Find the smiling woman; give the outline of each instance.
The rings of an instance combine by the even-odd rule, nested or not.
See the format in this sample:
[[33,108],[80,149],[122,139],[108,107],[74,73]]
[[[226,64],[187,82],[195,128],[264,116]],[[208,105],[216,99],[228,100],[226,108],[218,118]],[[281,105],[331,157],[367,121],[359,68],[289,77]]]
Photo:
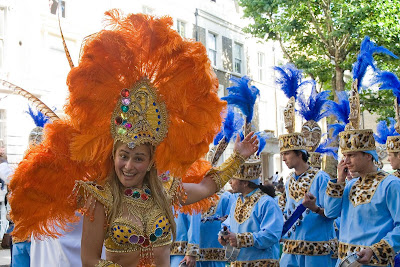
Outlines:
[[[74,213],[78,208],[85,214],[82,235],[81,257],[83,266],[169,266],[170,245],[176,229],[171,208],[196,203],[196,207],[207,209],[207,201],[199,202],[215,193],[229,180],[246,158],[256,152],[258,147],[257,137],[250,133],[241,141],[237,136],[233,155],[217,168],[213,168],[203,159],[214,137],[220,129],[226,103],[217,97],[218,80],[213,72],[205,49],[201,43],[182,39],[177,32],[171,29],[172,19],[168,17],[157,18],[141,14],[123,16],[116,9],[106,13],[108,25],[105,29],[88,37],[83,45],[79,66],[72,68],[67,81],[70,94],[65,110],[69,120],[60,120],[46,126],[43,144],[29,150],[16,170],[10,186],[12,191],[11,203],[13,220],[17,230],[12,234],[17,240],[29,237],[57,236],[55,226],[65,230],[67,223],[77,220]],[[103,243],[106,249],[106,260],[101,259],[101,251]]]

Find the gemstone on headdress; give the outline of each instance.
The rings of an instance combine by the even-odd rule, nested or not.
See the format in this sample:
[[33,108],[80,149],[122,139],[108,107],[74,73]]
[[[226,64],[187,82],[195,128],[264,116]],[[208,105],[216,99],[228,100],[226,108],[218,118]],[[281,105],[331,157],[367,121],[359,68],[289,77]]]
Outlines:
[[122,128],[118,128],[118,134],[121,134],[122,135],[126,133],[128,131],[126,129]]
[[116,122],[114,123],[118,125],[122,124],[123,119],[122,118],[118,116],[119,117],[116,117],[114,121]]
[[[135,143],[134,142],[130,142],[129,144],[128,142],[128,146],[131,150],[132,149],[135,147]],[[137,138],[136,135],[135,138]]]
[[127,111],[128,113],[129,107],[129,106],[121,106],[121,110],[126,113]]
[[140,238],[136,235],[131,235],[129,238],[129,242],[133,244],[134,244],[138,243],[139,239]]
[[133,192],[133,190],[129,188],[125,190],[124,193],[126,196],[132,196]]
[[125,98],[128,97],[129,97],[130,93],[128,89],[122,89],[121,92],[121,96]]
[[130,98],[123,98],[121,101],[123,105],[128,106],[130,103],[131,102]]
[[129,129],[132,127],[132,124],[130,123],[126,123],[125,126],[128,130]]

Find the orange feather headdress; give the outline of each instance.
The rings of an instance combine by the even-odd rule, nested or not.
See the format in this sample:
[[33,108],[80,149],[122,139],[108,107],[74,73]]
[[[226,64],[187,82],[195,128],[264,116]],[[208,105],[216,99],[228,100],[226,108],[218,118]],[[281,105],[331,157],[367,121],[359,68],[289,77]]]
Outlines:
[[[113,165],[111,156],[114,140],[132,140],[132,146],[137,145],[146,141],[138,141],[141,137],[156,146],[155,153],[155,163],[158,171],[163,172],[169,171],[170,175],[190,179],[185,173],[192,164],[207,153],[211,142],[221,126],[221,113],[227,104],[217,97],[218,81],[212,69],[204,46],[200,43],[182,39],[177,32],[171,29],[172,19],[168,17],[157,18],[141,14],[132,14],[124,17],[116,10],[106,12],[108,28],[90,36],[85,42],[79,64],[70,71],[67,82],[70,93],[65,109],[68,119],[58,120],[44,128],[45,136],[43,143],[30,149],[18,166],[10,183],[11,193],[12,218],[16,225],[13,236],[22,241],[32,234],[37,238],[44,235],[53,237],[57,236],[56,228],[65,229],[67,223],[76,220],[74,213],[77,203],[70,196],[76,180],[86,180],[104,183]],[[158,120],[156,108],[165,109],[165,118]],[[148,94],[153,96],[154,102],[147,102],[139,97]],[[157,135],[156,124],[166,130]],[[148,107],[150,114],[142,111],[144,106]],[[123,93],[125,88],[129,91],[129,97]],[[155,141],[149,141],[153,136]]]

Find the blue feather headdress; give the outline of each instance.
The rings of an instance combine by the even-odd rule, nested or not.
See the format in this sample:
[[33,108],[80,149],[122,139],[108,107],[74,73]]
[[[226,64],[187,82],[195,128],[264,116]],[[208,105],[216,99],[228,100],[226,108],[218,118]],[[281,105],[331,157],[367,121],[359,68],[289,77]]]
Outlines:
[[281,77],[276,79],[276,83],[288,98],[294,97],[295,100],[297,100],[299,88],[307,84],[312,83],[312,82],[308,80],[306,81],[302,81],[303,77],[302,70],[297,69],[293,64],[287,64],[281,67],[275,66],[273,69],[277,71],[280,75]]
[[220,141],[223,137],[228,144],[235,133],[238,133],[243,125],[244,121],[242,117],[238,113],[234,111],[233,107],[229,105],[227,115],[223,123],[221,131],[218,133],[214,140],[214,145],[217,145]]
[[339,91],[341,92],[336,92],[336,94],[338,98],[338,103],[334,102],[335,101],[330,101],[329,106],[329,115],[334,115],[339,122],[347,124],[349,122],[348,118],[350,113],[350,104],[348,99],[348,95],[346,91]]
[[266,133],[262,131],[259,132],[256,132],[255,135],[257,136],[259,143],[259,144],[258,150],[256,154],[258,157],[266,145],[266,140],[270,138],[266,135]]
[[325,154],[333,156],[336,160],[338,160],[338,156],[337,151],[338,153],[338,147],[329,147],[332,141],[331,139],[325,139],[317,148],[315,152],[322,153],[320,154]]
[[230,106],[232,105],[240,109],[246,118],[246,124],[250,123],[253,117],[253,112],[256,99],[259,94],[259,90],[254,86],[250,86],[248,85],[250,78],[246,76],[239,78],[232,76],[230,79],[235,85],[227,88],[228,92],[228,96],[220,98],[223,100],[226,100]]
[[388,127],[386,120],[379,121],[377,125],[376,135],[375,133],[374,135],[375,141],[379,143],[380,144],[386,144],[387,138],[390,136],[395,136],[400,135],[400,134],[396,132],[395,127],[395,120],[392,118],[388,118],[390,123]]
[[379,89],[382,90],[389,90],[391,89],[393,94],[396,98],[398,106],[400,103],[400,81],[396,75],[394,73],[386,71],[382,71],[376,73],[372,80],[372,84],[380,84]]
[[28,111],[25,112],[30,115],[34,122],[37,127],[44,127],[45,124],[49,122],[49,117],[45,116],[42,112],[39,111],[38,110],[36,114],[29,105],[28,107]]
[[317,94],[316,88],[315,81],[312,80],[313,84],[310,97],[307,100],[304,95],[304,91],[300,92],[298,102],[300,108],[298,112],[306,121],[314,120],[316,122],[329,115],[330,111],[327,109],[327,105],[332,101],[327,100],[331,91],[324,91]]
[[353,80],[358,80],[358,91],[360,89],[363,77],[364,77],[369,65],[375,72],[377,69],[373,56],[374,53],[381,53],[386,54],[394,58],[399,58],[390,51],[382,46],[377,46],[367,35],[361,44],[360,51],[357,57],[357,61],[353,65]]
[[332,124],[329,124],[328,127],[328,131],[333,130],[332,133],[332,138],[334,138],[338,136],[340,132],[344,131],[345,129],[346,124],[344,123],[336,123]]

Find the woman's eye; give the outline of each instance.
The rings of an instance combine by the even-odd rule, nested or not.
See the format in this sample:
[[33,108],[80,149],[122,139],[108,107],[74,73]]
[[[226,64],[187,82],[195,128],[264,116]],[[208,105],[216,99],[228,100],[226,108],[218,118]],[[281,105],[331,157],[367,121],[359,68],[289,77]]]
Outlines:
[[139,162],[143,161],[143,159],[141,158],[136,158],[135,160]]

